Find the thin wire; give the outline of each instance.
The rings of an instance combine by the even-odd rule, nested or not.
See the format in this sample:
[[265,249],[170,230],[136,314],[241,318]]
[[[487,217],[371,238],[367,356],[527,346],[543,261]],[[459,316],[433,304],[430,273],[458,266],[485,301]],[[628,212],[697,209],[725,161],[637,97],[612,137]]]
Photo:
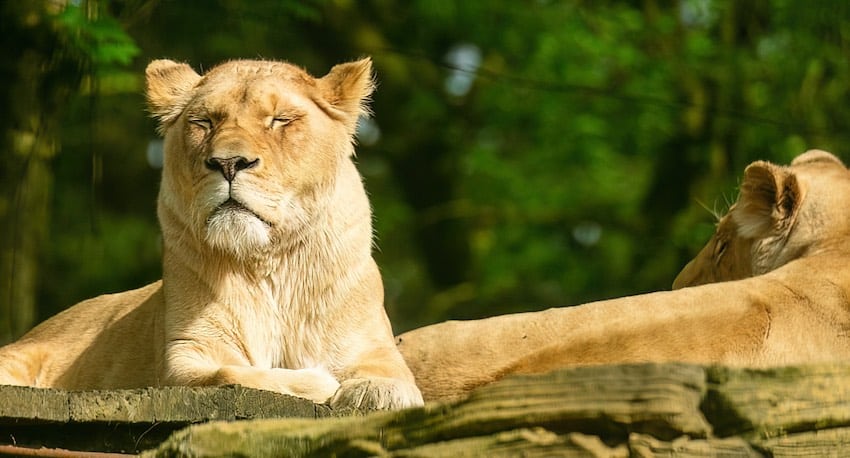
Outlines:
[[375,55],[392,54],[410,60],[420,60],[436,67],[486,78],[493,82],[509,84],[515,87],[536,91],[556,93],[581,93],[636,104],[654,106],[666,109],[679,110],[690,108],[704,109],[710,115],[721,116],[748,122],[762,124],[785,130],[793,129],[803,134],[819,137],[834,137],[843,135],[835,132],[827,132],[803,126],[799,124],[738,110],[679,100],[670,100],[659,97],[618,92],[606,87],[598,87],[566,82],[541,80],[480,67],[474,70],[453,65],[442,60],[428,55],[395,48],[382,48],[369,51]]

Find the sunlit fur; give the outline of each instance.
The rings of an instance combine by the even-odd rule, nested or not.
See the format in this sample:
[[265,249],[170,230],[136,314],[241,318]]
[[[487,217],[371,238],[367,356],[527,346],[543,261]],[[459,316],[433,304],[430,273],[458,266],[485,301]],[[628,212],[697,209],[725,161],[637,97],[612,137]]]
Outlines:
[[[200,75],[187,65],[165,60],[154,61],[146,68],[148,105],[164,137],[164,167],[158,202],[158,215],[163,237],[163,280],[138,290],[87,300],[39,326],[17,342],[0,350],[0,383],[79,389],[172,385],[240,384],[304,397],[320,402],[329,400],[334,407],[400,408],[423,403],[410,373],[394,344],[391,327],[384,310],[381,278],[372,256],[371,210],[361,179],[352,161],[354,129],[373,89],[370,59],[335,66],[326,77],[315,79],[297,66],[275,61],[231,61]],[[240,167],[228,173],[214,161],[231,160]]]
[[850,266],[850,172],[836,157],[817,149],[801,155],[787,167],[760,161],[747,166],[737,201],[720,220],[715,235],[675,280],[674,290],[614,299],[577,306],[470,321],[448,321],[402,334],[396,340],[426,399],[447,399],[465,395],[474,388],[516,373],[540,373],[567,366],[618,363],[678,361],[755,367],[840,361],[850,359]]

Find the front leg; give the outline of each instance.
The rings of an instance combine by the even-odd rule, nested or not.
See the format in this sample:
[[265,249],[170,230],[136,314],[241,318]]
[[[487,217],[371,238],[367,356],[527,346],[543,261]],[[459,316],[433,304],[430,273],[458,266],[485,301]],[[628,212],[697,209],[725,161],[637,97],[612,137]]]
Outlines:
[[216,363],[205,353],[185,348],[171,348],[167,351],[165,385],[206,386],[237,384],[251,388],[267,390],[307,399],[317,403],[325,403],[338,391],[340,384],[331,373],[322,367],[297,369],[267,368],[252,367],[245,361],[241,361],[237,358],[227,358],[227,364]]
[[341,383],[339,388],[329,402],[334,409],[345,409],[350,408],[364,410],[387,409],[400,409],[424,405],[422,396],[413,376],[396,345],[389,319],[383,306],[383,290],[380,274],[374,262],[370,262],[360,282],[348,292],[346,307],[337,312],[340,319],[333,320],[333,326],[327,335],[334,336],[334,342],[328,347],[336,350],[330,354],[328,365]]
[[335,409],[344,409],[351,408],[359,410],[400,409],[419,406],[423,405],[423,399],[419,389],[415,384],[413,377],[396,348],[380,348],[361,354],[353,365],[346,370],[342,377],[342,382],[330,402],[331,407]]
[[317,403],[325,403],[338,391],[340,384],[327,370],[320,368],[290,369],[275,368],[263,369],[245,366],[226,365],[218,368],[213,377],[213,385],[237,384],[251,388],[267,390],[307,399]]

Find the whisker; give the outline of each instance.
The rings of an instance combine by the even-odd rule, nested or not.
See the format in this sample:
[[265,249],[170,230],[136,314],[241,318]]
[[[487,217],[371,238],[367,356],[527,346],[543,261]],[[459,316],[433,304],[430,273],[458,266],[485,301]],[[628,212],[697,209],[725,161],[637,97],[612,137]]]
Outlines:
[[715,199],[715,204],[712,209],[706,204],[699,199],[695,199],[698,205],[708,212],[708,213],[712,215],[716,221],[719,221],[722,217],[724,213],[718,211],[717,207],[717,203]]

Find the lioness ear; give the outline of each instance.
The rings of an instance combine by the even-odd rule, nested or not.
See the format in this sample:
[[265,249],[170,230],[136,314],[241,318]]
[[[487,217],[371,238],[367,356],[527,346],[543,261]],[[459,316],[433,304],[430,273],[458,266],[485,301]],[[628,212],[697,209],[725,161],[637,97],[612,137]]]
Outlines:
[[160,123],[159,127],[160,133],[180,115],[188,102],[191,90],[201,77],[187,64],[164,59],[152,61],[146,68],[146,91],[149,109],[153,117],[157,118]]
[[368,103],[375,86],[372,71],[372,61],[368,57],[363,59],[334,66],[327,75],[319,80],[325,89],[326,99],[329,104],[342,115],[342,119],[349,127],[353,131],[356,126],[357,120],[360,115],[370,115]]
[[740,192],[739,198],[734,210],[732,216],[738,227],[738,234],[745,238],[758,238],[766,235],[768,231],[780,231],[790,226],[799,207],[802,199],[802,191],[796,176],[787,169],[767,162],[758,161],[749,165],[746,169]]

